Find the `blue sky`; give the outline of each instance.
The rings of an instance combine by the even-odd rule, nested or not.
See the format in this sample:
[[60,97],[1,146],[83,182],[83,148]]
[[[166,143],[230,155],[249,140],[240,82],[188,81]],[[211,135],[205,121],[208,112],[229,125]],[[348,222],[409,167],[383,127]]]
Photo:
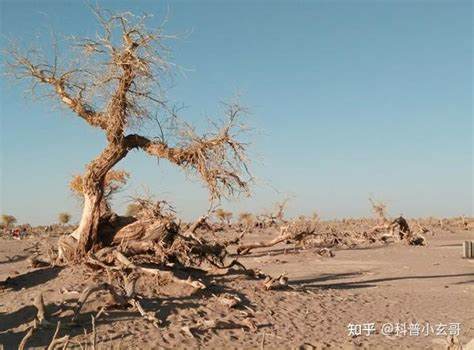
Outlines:
[[[112,10],[153,13],[156,18],[150,24],[156,24],[169,8],[168,33],[190,33],[172,44],[174,62],[186,69],[186,75],[178,75],[169,97],[188,106],[183,114],[187,120],[201,125],[207,115],[218,115],[219,101],[240,93],[242,102],[253,111],[247,122],[257,130],[253,137],[252,153],[256,160],[252,170],[258,180],[252,198],[223,203],[224,208],[239,211],[260,211],[272,208],[274,202],[290,195],[289,214],[309,214],[315,211],[325,218],[370,215],[369,196],[385,201],[392,215],[429,216],[473,215],[472,71],[472,3],[467,1],[134,1],[100,1],[101,6]],[[104,145],[103,135],[49,101],[32,101],[24,92],[26,85],[0,81],[1,105],[1,212],[15,215],[20,221],[36,224],[54,221],[59,211],[70,211],[77,219],[81,207],[66,189],[70,176],[83,170],[86,163],[96,156]],[[23,1],[1,0],[1,30],[4,37],[16,38],[25,46],[35,42],[47,44],[49,27],[62,34],[92,35],[98,27],[85,1]],[[129,196],[147,191],[173,202],[180,216],[192,218],[207,210],[207,194],[197,179],[189,179],[171,166],[134,151],[116,167],[131,171],[132,177],[125,191],[115,198],[114,206],[119,213],[125,207]]]

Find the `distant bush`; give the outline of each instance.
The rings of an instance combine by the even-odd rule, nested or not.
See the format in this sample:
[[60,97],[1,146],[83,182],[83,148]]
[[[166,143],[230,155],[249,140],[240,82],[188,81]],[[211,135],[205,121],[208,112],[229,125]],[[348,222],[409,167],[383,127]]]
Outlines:
[[70,219],[71,219],[71,215],[69,213],[63,212],[61,213],[59,213],[58,217],[59,223],[64,224],[62,225],[69,223]]
[[228,212],[220,208],[216,210],[215,211],[215,215],[221,223],[225,223],[230,224],[233,214],[230,212]]
[[254,215],[250,213],[245,212],[239,214],[238,221],[246,227],[248,228],[254,225],[255,219]]
[[3,216],[2,214],[2,222],[4,226],[8,228],[14,225],[17,221],[17,220],[14,216],[10,215],[8,215],[4,214]]

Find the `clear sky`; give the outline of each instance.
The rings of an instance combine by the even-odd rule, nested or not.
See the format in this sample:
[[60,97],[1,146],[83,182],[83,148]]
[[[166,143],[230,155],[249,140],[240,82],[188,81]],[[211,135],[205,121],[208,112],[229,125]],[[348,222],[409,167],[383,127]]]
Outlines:
[[[197,124],[207,115],[216,115],[219,101],[240,92],[241,100],[253,111],[248,123],[258,129],[253,139],[252,153],[257,160],[252,169],[257,180],[253,197],[224,204],[224,209],[258,211],[271,208],[274,202],[290,195],[289,214],[309,214],[316,211],[324,218],[370,215],[369,196],[386,201],[391,215],[432,216],[473,215],[472,68],[472,3],[468,1],[385,1],[99,1],[100,6],[114,10],[154,13],[156,24],[169,7],[168,33],[192,33],[172,44],[175,62],[186,69],[186,76],[179,75],[169,96],[187,106],[183,116]],[[15,215],[22,222],[37,224],[55,221],[58,212],[69,211],[78,219],[80,206],[66,189],[71,174],[83,171],[84,165],[98,154],[104,145],[104,136],[48,101],[33,101],[24,94],[25,84],[13,85],[1,79],[1,212]],[[98,28],[85,1],[24,1],[0,0],[2,35],[17,38],[26,46],[33,42],[46,43],[49,28],[66,35],[92,35]],[[116,166],[131,172],[132,178],[125,191],[115,198],[114,207],[120,212],[125,207],[128,196],[149,191],[172,202],[182,217],[192,218],[207,210],[207,194],[198,181],[188,179],[173,167],[150,158],[139,152],[134,152]]]

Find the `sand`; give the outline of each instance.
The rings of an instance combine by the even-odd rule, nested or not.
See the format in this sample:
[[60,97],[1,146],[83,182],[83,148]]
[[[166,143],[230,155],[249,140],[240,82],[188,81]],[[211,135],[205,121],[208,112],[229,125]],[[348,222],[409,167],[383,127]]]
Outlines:
[[[108,310],[97,319],[95,330],[99,349],[184,349],[195,348],[218,349],[272,349],[353,348],[388,349],[401,348],[424,349],[446,349],[447,334],[459,332],[459,342],[474,345],[474,260],[462,259],[462,241],[474,238],[473,231],[459,231],[454,233],[444,232],[428,237],[428,247],[417,247],[394,243],[382,247],[336,250],[333,258],[319,256],[312,250],[295,250],[284,244],[255,251],[239,260],[246,266],[259,268],[273,276],[287,272],[290,288],[268,291],[262,290],[261,281],[249,279],[236,271],[223,275],[219,271],[205,276],[196,272],[209,286],[206,290],[197,292],[181,285],[157,283],[148,287],[149,293],[141,302],[146,310],[155,312],[161,323],[158,329],[132,310]],[[36,313],[33,303],[34,298],[42,291],[51,321],[63,320],[59,336],[69,334],[75,341],[85,344],[91,341],[91,318],[104,304],[105,296],[99,294],[86,303],[78,327],[68,325],[78,293],[93,281],[83,266],[29,269],[27,259],[39,241],[40,252],[46,249],[47,244],[54,244],[55,238],[27,238],[21,241],[0,239],[0,281],[9,280],[0,287],[0,343],[6,349],[17,349]],[[54,326],[37,330],[27,344],[32,348],[47,348],[54,332]],[[224,293],[235,295],[242,301],[232,310],[220,303],[218,296]],[[273,238],[277,231],[251,233],[246,239],[251,240]],[[417,335],[417,323],[421,334]]]

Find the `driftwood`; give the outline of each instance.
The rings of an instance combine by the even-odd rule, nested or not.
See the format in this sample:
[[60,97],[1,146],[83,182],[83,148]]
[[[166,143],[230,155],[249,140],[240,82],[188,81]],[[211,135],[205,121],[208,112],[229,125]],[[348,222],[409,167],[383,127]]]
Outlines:
[[271,247],[279,243],[288,241],[297,242],[310,235],[314,235],[316,229],[313,222],[306,220],[295,220],[289,224],[284,226],[280,229],[280,235],[272,240],[265,242],[260,242],[242,245],[237,248],[237,254],[244,255],[250,253],[253,249],[260,248],[264,248]]
[[263,282],[263,286],[265,290],[270,290],[283,288],[288,286],[288,278],[286,277],[286,273],[284,273],[278,276],[279,277],[274,278],[268,275]]

